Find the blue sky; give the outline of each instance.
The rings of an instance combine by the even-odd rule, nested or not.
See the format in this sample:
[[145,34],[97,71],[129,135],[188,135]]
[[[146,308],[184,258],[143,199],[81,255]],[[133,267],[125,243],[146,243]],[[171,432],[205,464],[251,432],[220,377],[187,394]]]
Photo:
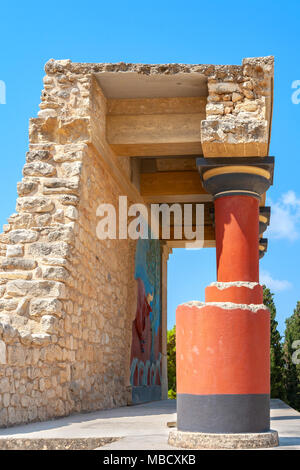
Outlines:
[[[243,57],[275,55],[275,75],[274,108],[270,154],[276,156],[274,187],[268,193],[268,201],[272,200],[272,226],[269,232],[269,251],[261,262],[262,280],[266,280],[275,295],[280,331],[284,331],[284,319],[292,313],[299,296],[300,235],[299,140],[300,106],[292,103],[292,83],[300,78],[300,41],[299,30],[300,0],[230,1],[152,1],[147,3],[139,1],[52,1],[48,3],[30,0],[24,3],[6,2],[1,4],[0,53],[0,79],[6,83],[6,105],[0,104],[0,194],[1,198],[0,223],[5,223],[10,214],[15,211],[16,183],[22,179],[22,169],[28,145],[28,119],[37,115],[45,63],[50,58],[87,62],[195,63],[240,64]],[[176,306],[183,301],[194,299],[204,300],[204,287],[215,279],[215,249],[195,251],[174,250],[169,262],[169,328],[174,323]]]

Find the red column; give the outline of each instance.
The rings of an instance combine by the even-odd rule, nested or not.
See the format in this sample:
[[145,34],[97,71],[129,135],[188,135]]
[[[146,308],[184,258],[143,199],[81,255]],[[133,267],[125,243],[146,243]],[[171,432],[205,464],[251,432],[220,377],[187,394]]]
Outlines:
[[259,282],[259,250],[258,246],[259,236],[259,202],[257,198],[243,195],[234,196],[220,197],[215,200],[215,224],[216,244],[217,266],[217,280],[221,282],[238,281],[244,281]]
[[208,447],[215,445],[224,446],[224,439],[231,439],[238,448],[246,433],[250,446],[265,447],[277,445],[277,434],[270,431],[270,312],[263,304],[263,291],[259,283],[259,200],[272,183],[274,159],[267,157],[263,159],[255,157],[243,158],[222,158],[198,158],[197,163],[204,189],[214,197],[217,270],[217,280],[205,289],[205,302],[192,301],[181,305],[176,310],[177,402],[177,430],[173,435],[177,446],[192,447],[196,441],[201,449],[204,440]]
[[270,322],[268,309],[262,305],[263,299],[262,287],[258,284],[259,276],[259,198],[247,195],[230,195],[215,198],[215,219],[217,266],[217,282],[206,288],[206,303],[192,302],[179,306],[176,313],[177,351],[177,382],[178,430],[205,433],[253,433],[269,431],[270,355]]

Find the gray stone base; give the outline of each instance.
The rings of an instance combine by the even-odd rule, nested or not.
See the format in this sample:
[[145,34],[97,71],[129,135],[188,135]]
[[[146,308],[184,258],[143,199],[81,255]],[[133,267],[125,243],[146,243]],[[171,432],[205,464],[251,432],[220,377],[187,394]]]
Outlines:
[[275,447],[279,445],[278,435],[277,431],[270,430],[269,432],[257,433],[247,433],[239,434],[241,433],[227,434],[208,433],[188,432],[175,430],[170,432],[168,442],[172,446],[189,449],[250,449]]

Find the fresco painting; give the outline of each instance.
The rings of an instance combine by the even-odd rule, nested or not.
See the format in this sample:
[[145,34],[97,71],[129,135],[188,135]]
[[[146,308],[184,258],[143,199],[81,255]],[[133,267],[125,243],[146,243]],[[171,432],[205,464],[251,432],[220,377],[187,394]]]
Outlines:
[[135,279],[137,283],[137,299],[136,316],[132,324],[132,341],[131,360],[130,381],[132,388],[132,399],[133,403],[137,403],[159,399],[161,398],[161,249],[159,240],[148,239],[138,239],[135,258]]

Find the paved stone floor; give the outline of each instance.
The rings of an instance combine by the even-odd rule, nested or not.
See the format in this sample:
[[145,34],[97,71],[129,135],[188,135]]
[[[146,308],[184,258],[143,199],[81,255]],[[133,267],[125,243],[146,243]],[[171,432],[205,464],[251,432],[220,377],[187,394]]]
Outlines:
[[[28,449],[28,441],[46,439],[65,439],[120,438],[119,440],[103,446],[99,450],[136,450],[140,449],[147,450],[166,450],[175,448],[168,445],[167,440],[169,430],[167,422],[176,420],[176,403],[173,399],[166,401],[154,402],[134,406],[83,414],[79,414],[51,421],[35,423],[0,430],[0,439],[26,439]],[[300,449],[300,414],[279,400],[271,400],[271,428],[279,431],[280,445],[277,449],[288,449],[293,450]]]

